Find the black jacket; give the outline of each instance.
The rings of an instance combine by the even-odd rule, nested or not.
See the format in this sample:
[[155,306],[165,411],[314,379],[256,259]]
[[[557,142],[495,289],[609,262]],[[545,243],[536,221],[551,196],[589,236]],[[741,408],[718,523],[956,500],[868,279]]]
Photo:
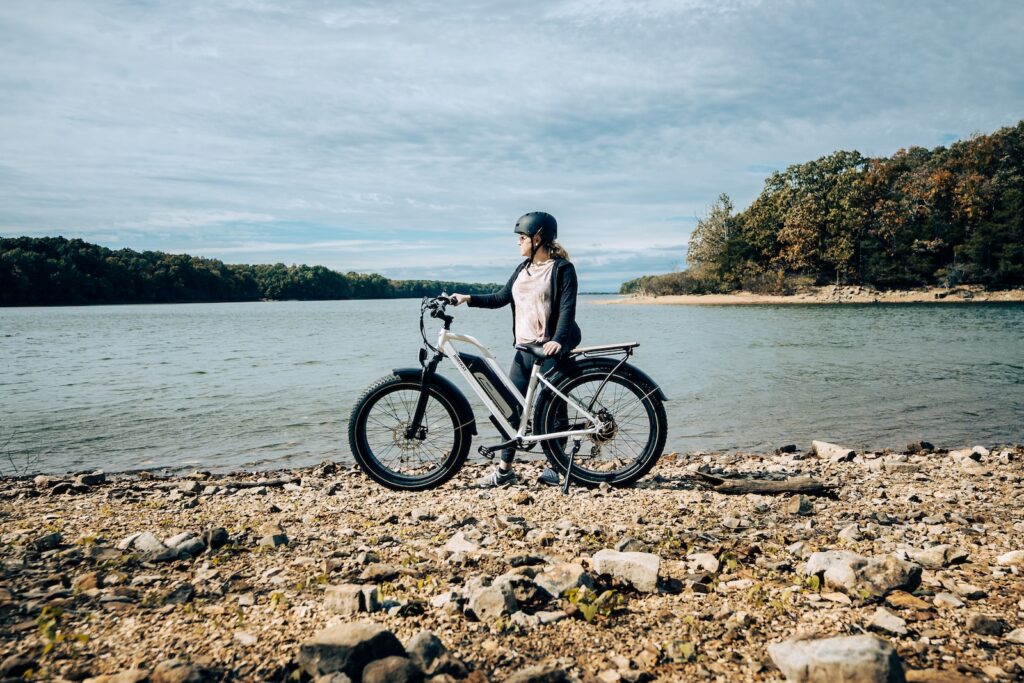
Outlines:
[[[578,287],[577,278],[573,264],[565,259],[555,259],[552,269],[551,311],[545,327],[548,338],[560,344],[564,353],[576,347],[581,341],[581,331],[575,320],[575,312]],[[483,295],[471,295],[468,305],[471,307],[496,308],[511,304],[513,316],[513,340],[515,333],[515,305],[512,294],[512,287],[520,272],[531,261],[527,259],[517,266],[507,284],[495,293]]]

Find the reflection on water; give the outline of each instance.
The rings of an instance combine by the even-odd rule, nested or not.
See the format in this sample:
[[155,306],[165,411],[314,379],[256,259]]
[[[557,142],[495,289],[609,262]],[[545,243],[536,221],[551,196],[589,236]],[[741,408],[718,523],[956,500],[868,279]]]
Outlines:
[[[10,472],[9,459],[45,472],[101,467],[109,471],[144,467],[271,468],[350,458],[345,435],[348,413],[363,387],[392,368],[417,365],[418,300],[0,309],[0,410],[0,471]],[[817,437],[861,448],[899,447],[919,437],[945,446],[1024,441],[1024,308],[1023,304],[784,306],[588,306],[601,297],[583,297],[578,312],[585,344],[635,340],[641,343],[634,361],[660,382],[669,397],[670,450],[770,449],[787,442],[804,446]],[[480,338],[506,366],[512,356],[509,312],[458,308],[454,329]],[[478,439],[495,440],[488,426]]]

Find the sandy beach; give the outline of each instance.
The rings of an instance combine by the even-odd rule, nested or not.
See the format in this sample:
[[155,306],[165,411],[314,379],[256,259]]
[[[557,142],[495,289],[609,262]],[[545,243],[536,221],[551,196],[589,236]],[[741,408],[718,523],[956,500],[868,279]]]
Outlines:
[[[517,681],[780,681],[804,649],[867,647],[915,681],[1021,680],[1024,663],[1024,447],[989,444],[945,450],[918,443],[899,453],[812,452],[792,447],[773,453],[670,453],[633,489],[574,489],[570,496],[532,483],[540,463],[520,466],[527,483],[492,491],[468,487],[482,466],[470,465],[440,490],[411,494],[386,491],[350,467],[330,463],[303,470],[227,475],[95,474],[6,478],[1,491],[0,651],[4,679],[120,681]],[[709,475],[762,483],[808,476],[830,489],[800,494],[727,494],[709,486]]]
[[983,302],[1024,302],[1024,289],[988,291],[976,286],[950,288],[934,288],[910,290],[881,291],[866,287],[826,286],[803,291],[792,295],[767,295],[741,291],[727,294],[645,296],[641,295],[625,296],[619,299],[596,302],[603,305],[619,304],[670,305],[770,305],[850,303],[855,304],[888,303],[960,303]]

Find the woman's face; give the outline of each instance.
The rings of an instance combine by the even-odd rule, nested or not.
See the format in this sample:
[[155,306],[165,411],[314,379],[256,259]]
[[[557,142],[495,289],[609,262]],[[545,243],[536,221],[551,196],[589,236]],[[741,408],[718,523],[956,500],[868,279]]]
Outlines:
[[520,233],[516,233],[519,239],[519,246],[520,252],[523,257],[531,257],[531,239],[533,240],[534,244],[539,244],[540,239],[538,234],[530,238],[529,236]]

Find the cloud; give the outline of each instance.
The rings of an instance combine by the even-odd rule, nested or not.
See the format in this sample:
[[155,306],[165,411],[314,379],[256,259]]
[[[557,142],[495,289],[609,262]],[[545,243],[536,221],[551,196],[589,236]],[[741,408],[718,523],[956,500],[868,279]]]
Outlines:
[[910,145],[949,144],[953,137],[1015,123],[1024,109],[1023,48],[1016,28],[1024,22],[1024,5],[1005,0],[968,7],[952,2],[813,3],[808,0],[688,0],[471,2],[445,5],[240,1],[126,4],[106,0],[89,3],[0,4],[0,234],[56,234],[106,240],[107,246],[186,251],[227,258],[297,259],[355,271],[461,273],[498,281],[516,252],[508,237],[515,218],[528,210],[545,209],[558,216],[566,246],[579,257],[581,277],[605,283],[675,266],[694,222],[723,191],[742,209],[758,194],[769,171],[846,148],[880,156]]

